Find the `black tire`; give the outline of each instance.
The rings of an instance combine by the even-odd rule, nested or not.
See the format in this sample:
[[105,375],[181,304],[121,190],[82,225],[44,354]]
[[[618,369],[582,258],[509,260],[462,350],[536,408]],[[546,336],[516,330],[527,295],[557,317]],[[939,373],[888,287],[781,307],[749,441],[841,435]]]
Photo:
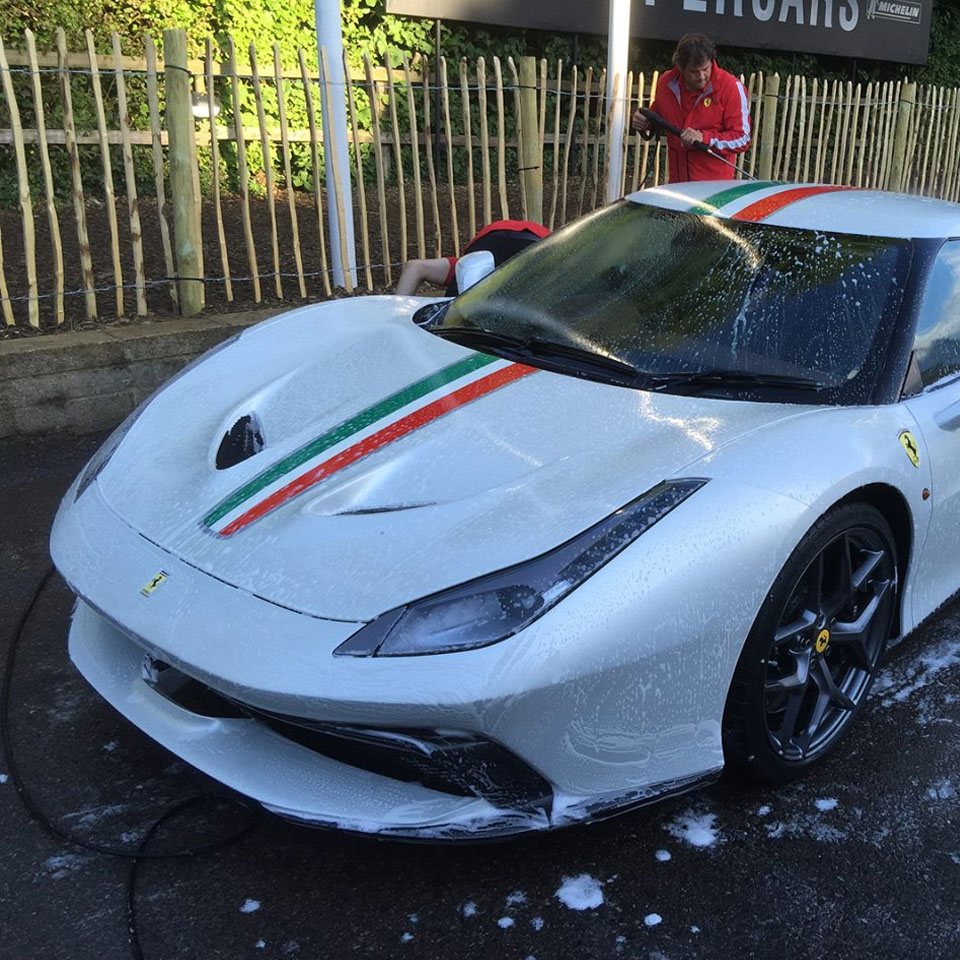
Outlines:
[[771,587],[745,643],[732,680],[723,718],[723,742],[727,765],[758,780],[779,781],[791,780],[833,750],[848,730],[866,698],[889,639],[898,595],[896,544],[890,526],[879,511],[868,504],[853,502],[838,506],[821,517],[799,543]]

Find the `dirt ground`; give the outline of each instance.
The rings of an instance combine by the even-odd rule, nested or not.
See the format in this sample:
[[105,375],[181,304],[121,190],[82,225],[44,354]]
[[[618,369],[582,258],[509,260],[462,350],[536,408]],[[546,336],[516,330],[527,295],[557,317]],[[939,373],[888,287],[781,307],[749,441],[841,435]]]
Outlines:
[[[40,296],[40,331],[28,326],[28,285],[19,209],[0,209],[0,237],[3,268],[16,321],[14,326],[0,325],[0,338],[29,336],[136,320],[133,255],[126,199],[118,197],[116,205],[121,266],[124,288],[124,311],[117,312],[107,207],[101,202],[87,201],[86,216],[93,262],[98,318],[94,323],[86,318],[76,221],[71,207],[58,208],[64,263],[64,323],[57,327],[53,294],[55,286],[51,237],[43,204],[34,207],[38,288]],[[228,301],[223,277],[215,207],[211,199],[204,202],[202,220],[206,285],[206,314],[226,312],[257,307],[244,238],[241,199],[227,196],[221,202],[234,302]],[[251,199],[251,220],[261,285],[261,306],[292,307],[306,302],[300,296],[290,214],[285,193],[278,191],[275,201],[282,296],[275,287],[269,206],[265,198]],[[399,196],[395,187],[387,191],[386,232],[382,227],[376,188],[367,188],[366,197],[373,293],[391,290],[403,261]],[[149,318],[154,320],[177,316],[165,262],[157,203],[150,197],[139,201]],[[326,299],[321,275],[320,244],[315,206],[309,194],[297,193],[296,208],[307,301]],[[445,255],[453,254],[453,209],[447,187],[440,186],[440,251]],[[416,208],[409,184],[405,196],[407,216],[407,256],[417,256]],[[470,240],[467,188],[455,187],[460,243]],[[431,204],[424,200],[426,256],[436,256],[437,242]],[[568,186],[567,219],[577,216],[580,183],[572,180]],[[509,214],[520,218],[522,210],[518,185],[508,189]],[[354,199],[358,262],[364,259],[358,195]],[[482,193],[477,189],[475,203],[477,228],[483,225]],[[590,207],[594,184],[586,184],[584,210]],[[493,218],[501,217],[497,190],[493,190]],[[550,193],[548,184],[544,199],[544,220],[549,219]],[[368,292],[364,270],[360,269],[360,292]],[[392,263],[390,282],[383,263]],[[172,233],[172,216],[168,210],[167,219]],[[385,231],[388,241],[386,249],[381,241]]]

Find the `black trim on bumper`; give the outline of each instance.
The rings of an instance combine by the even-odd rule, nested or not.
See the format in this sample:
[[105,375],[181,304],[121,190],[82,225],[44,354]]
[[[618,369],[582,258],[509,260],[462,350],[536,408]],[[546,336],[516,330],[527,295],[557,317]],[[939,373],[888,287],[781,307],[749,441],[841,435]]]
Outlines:
[[550,817],[553,800],[553,789],[544,778],[495,741],[464,731],[438,731],[424,728],[384,729],[332,723],[273,713],[227,697],[163,661],[145,655],[142,677],[156,692],[183,709],[200,716],[246,718],[265,725],[279,735],[331,759],[393,780],[418,783],[429,789],[456,796],[481,798],[500,808]]

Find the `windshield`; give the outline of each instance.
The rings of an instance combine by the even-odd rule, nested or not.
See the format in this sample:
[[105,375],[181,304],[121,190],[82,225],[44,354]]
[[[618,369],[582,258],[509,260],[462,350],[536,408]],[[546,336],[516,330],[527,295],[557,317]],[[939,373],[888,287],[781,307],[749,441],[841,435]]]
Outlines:
[[[707,393],[730,397],[849,404],[870,402],[891,331],[898,315],[911,258],[910,241],[786,228],[685,213],[623,201],[582,219],[535,245],[456,299],[430,330],[443,336],[471,335],[478,349],[488,349],[476,338],[479,330],[516,343],[562,344],[570,355],[590,353],[631,367],[639,373],[636,385],[687,392],[698,379],[708,380]],[[537,363],[535,351],[526,361]]]

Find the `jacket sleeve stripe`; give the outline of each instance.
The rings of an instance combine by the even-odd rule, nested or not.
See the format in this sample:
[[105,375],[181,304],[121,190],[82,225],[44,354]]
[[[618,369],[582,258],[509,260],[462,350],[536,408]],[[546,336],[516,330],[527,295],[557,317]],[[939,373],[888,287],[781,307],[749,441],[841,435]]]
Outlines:
[[750,141],[750,126],[749,103],[742,83],[737,79],[736,88],[740,99],[742,136],[729,140],[711,139],[709,146],[714,149],[721,150],[738,150],[746,146]]

